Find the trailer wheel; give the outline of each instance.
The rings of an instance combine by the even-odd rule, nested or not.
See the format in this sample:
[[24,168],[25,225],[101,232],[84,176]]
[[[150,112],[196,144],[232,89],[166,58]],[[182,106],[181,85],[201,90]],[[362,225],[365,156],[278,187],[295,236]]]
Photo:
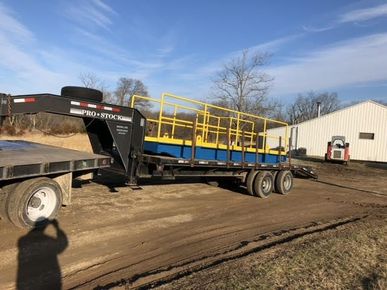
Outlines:
[[275,179],[275,188],[278,193],[285,195],[289,193],[293,186],[293,176],[291,172],[287,170],[283,170],[285,171],[280,171],[277,175]]
[[262,198],[266,198],[272,193],[273,189],[273,177],[270,171],[260,171],[254,180],[254,194]]
[[7,213],[10,220],[15,226],[31,228],[40,226],[55,218],[62,204],[62,192],[60,187],[56,181],[48,178],[34,178],[21,182],[8,197],[7,204]]
[[247,191],[249,194],[254,196],[255,195],[254,190],[254,182],[256,175],[260,172],[253,169],[249,172],[247,177],[246,184]]
[[80,99],[97,102],[102,102],[103,98],[103,94],[101,91],[94,89],[82,87],[72,86],[66,86],[61,89],[61,96],[67,97],[71,97],[75,98]]
[[16,187],[18,184],[19,183],[15,183],[7,185],[0,189],[0,217],[5,220],[9,221],[9,219],[7,211],[7,203],[8,197],[10,192],[13,192]]
[[6,203],[7,193],[1,189],[0,190],[0,218],[4,219],[8,219],[6,211]]

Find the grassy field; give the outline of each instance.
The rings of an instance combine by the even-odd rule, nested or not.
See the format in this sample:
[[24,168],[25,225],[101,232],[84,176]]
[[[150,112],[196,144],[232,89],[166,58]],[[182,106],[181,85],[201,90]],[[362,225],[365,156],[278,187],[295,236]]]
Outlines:
[[261,253],[252,255],[245,258],[223,264],[209,270],[196,273],[161,287],[167,289],[299,289],[387,289],[387,243],[386,239],[387,229],[387,217],[380,216],[371,219],[340,227],[336,229],[299,239],[287,245]]

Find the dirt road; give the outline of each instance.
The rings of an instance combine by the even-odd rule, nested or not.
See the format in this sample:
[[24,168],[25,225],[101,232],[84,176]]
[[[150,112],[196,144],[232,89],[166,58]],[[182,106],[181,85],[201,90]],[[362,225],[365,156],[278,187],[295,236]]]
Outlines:
[[[13,289],[17,280],[27,282],[30,286],[57,279],[66,288],[89,289],[95,287],[105,288],[123,285],[131,287],[147,287],[153,283],[157,285],[194,271],[237,257],[257,247],[290,240],[294,237],[318,231],[380,212],[386,213],[387,199],[384,194],[373,194],[366,191],[375,187],[367,188],[363,170],[373,171],[372,176],[378,175],[378,189],[385,190],[387,183],[385,170],[357,168],[352,173],[358,179],[363,178],[364,192],[296,178],[294,190],[287,196],[272,194],[267,200],[247,196],[242,188],[239,193],[199,183],[157,185],[144,185],[141,190],[133,190],[127,187],[115,188],[93,183],[83,184],[81,188],[74,188],[72,205],[62,209],[58,220],[61,231],[57,234],[54,226],[50,225],[45,232],[20,230],[0,220],[0,289]],[[336,181],[338,174],[329,168],[321,171],[328,181]],[[62,279],[58,278],[59,266]]]

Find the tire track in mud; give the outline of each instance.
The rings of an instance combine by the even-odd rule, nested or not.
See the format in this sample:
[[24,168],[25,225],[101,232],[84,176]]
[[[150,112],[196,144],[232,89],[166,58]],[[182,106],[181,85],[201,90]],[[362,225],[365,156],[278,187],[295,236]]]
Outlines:
[[[139,273],[127,278],[122,278],[110,283],[103,285],[98,285],[93,289],[108,289],[116,287],[127,287],[137,289],[146,289],[164,285],[194,273],[208,269],[223,263],[241,258],[291,242],[299,238],[331,230],[368,218],[371,215],[367,215],[355,216],[333,220],[325,223],[313,222],[300,227],[293,227],[285,230],[281,230],[258,235],[257,237],[250,240],[244,240],[237,243],[220,252],[212,254],[206,255],[183,262],[178,262],[170,265],[145,272]],[[87,287],[88,284],[93,284],[100,279],[108,277],[110,275],[114,275],[132,266],[128,265],[101,275],[71,288],[72,289]],[[216,249],[207,249],[213,252]]]
[[385,197],[387,196],[385,193],[381,192],[364,189],[353,187],[341,184],[334,183],[323,180],[318,179],[312,181],[315,182],[320,183],[328,185],[342,188],[352,190],[359,192],[362,192],[372,194],[379,196],[383,196]]

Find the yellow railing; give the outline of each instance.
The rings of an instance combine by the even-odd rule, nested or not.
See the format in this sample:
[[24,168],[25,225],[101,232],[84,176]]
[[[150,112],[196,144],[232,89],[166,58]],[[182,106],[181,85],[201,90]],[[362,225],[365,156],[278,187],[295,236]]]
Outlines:
[[[239,150],[247,152],[253,152],[279,154],[284,154],[288,146],[288,124],[283,122],[247,113],[237,111],[167,93],[163,93],[160,99],[134,95],[131,100],[131,107],[133,108],[141,102],[155,103],[160,107],[147,116],[147,121],[150,127],[145,138],[148,141],[191,146],[193,139],[197,146],[222,149]],[[274,124],[285,128],[284,136],[273,136],[267,134],[267,129]],[[268,140],[275,144],[274,148],[285,148],[285,150],[271,149],[268,144]]]

